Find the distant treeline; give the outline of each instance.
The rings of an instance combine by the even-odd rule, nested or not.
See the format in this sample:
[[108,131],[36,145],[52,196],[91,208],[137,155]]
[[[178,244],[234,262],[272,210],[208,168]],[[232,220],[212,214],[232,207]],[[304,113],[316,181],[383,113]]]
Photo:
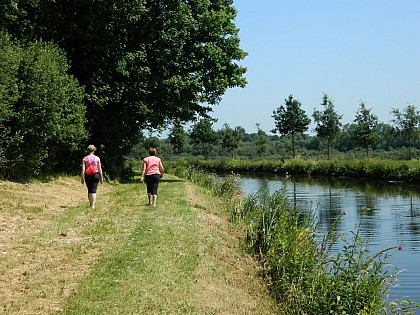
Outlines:
[[[155,136],[145,136],[141,138],[138,145],[134,146],[131,152],[132,157],[139,158],[146,154],[148,147],[157,147],[160,155],[167,159],[171,159],[179,157],[195,157],[204,159],[225,158],[232,158],[258,160],[283,160],[293,158],[292,136],[290,134],[284,135],[268,134],[257,126],[257,131],[253,133],[246,133],[244,128],[240,126],[232,128],[226,124],[219,130],[213,129],[213,122],[209,119],[202,119],[187,129],[179,124],[173,127],[166,138],[159,138]],[[403,160],[418,159],[420,155],[420,144],[418,140],[418,127],[416,127],[414,136],[409,144],[408,136],[402,132],[394,125],[378,123],[372,129],[372,136],[374,140],[369,145],[369,151],[356,140],[358,135],[355,130],[357,127],[356,123],[344,125],[329,143],[329,148],[326,140],[316,135],[309,135],[305,133],[298,133],[294,135],[295,157],[300,157],[306,159],[351,159],[372,158],[394,160]]]

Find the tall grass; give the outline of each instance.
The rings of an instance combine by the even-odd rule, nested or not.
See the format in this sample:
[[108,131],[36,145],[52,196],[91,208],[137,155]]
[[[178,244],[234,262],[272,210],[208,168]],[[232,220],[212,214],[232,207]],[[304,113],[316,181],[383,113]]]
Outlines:
[[[330,314],[368,315],[391,314],[413,314],[419,306],[409,301],[396,301],[389,303],[383,300],[396,279],[398,272],[390,273],[387,262],[390,252],[402,248],[396,245],[372,255],[366,248],[366,240],[360,236],[360,224],[356,226],[350,238],[345,235],[337,235],[334,230],[335,223],[326,234],[317,233],[317,226],[312,214],[304,213],[290,203],[284,191],[278,191],[271,195],[264,189],[258,193],[249,197],[245,203],[241,215],[249,227],[247,240],[250,247],[264,264],[266,275],[270,282],[273,294],[282,306],[285,314],[305,314],[309,315]],[[345,212],[338,217],[336,221],[345,219]],[[343,244],[342,250],[336,251],[338,243]]]
[[243,198],[238,185],[240,177],[232,172],[227,175],[222,177],[215,174],[206,172],[199,167],[186,166],[183,164],[178,164],[167,167],[167,170],[172,174],[184,178],[209,190],[214,196],[223,198],[225,210],[230,213],[232,219],[236,219],[241,211]]

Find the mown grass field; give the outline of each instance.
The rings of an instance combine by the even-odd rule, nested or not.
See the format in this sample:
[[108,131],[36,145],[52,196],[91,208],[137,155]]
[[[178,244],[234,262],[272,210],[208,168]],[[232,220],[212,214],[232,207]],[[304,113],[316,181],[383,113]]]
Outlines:
[[5,314],[276,314],[278,311],[259,275],[258,266],[243,248],[244,230],[229,221],[229,215],[223,204],[223,200],[214,197],[205,189],[168,174],[161,183],[157,207],[146,207],[145,187],[137,182],[122,184],[105,183],[98,188],[97,209],[89,209],[85,188],[76,177],[62,177],[51,182],[23,184],[0,181],[0,313]]

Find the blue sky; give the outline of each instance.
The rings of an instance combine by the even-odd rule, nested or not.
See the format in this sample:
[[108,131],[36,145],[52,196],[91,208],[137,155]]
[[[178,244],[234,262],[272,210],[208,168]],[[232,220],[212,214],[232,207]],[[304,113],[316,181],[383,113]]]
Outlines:
[[[416,0],[306,0],[233,0],[238,13],[235,23],[240,30],[241,46],[249,55],[240,63],[248,69],[245,76],[248,82],[245,88],[235,88],[228,90],[220,104],[214,107],[212,117],[219,119],[213,128],[220,129],[225,122],[231,127],[242,126],[249,133],[256,132],[257,122],[268,134],[274,126],[272,111],[283,104],[286,97],[291,94],[302,103],[302,107],[311,119],[314,108],[322,111],[321,100],[324,91],[334,102],[336,111],[343,116],[342,123],[349,123],[353,121],[360,102],[363,101],[382,122],[389,123],[393,117],[390,113],[393,107],[403,109],[408,105],[414,105],[420,110],[420,1]],[[309,132],[314,128],[312,123]]]

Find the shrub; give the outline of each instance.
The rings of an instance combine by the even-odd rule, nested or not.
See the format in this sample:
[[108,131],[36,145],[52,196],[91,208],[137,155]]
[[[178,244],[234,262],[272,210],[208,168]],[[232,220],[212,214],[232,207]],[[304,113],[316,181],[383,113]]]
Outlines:
[[7,36],[0,34],[0,112],[2,116],[0,123],[0,142],[3,152],[0,151],[4,165],[1,169],[0,176],[10,179],[25,179],[38,177],[42,174],[52,173],[60,167],[63,160],[73,153],[78,151],[81,142],[85,140],[87,135],[84,125],[85,121],[84,92],[75,79],[67,74],[68,66],[65,55],[56,46],[39,42],[30,44],[24,48],[11,43]]

